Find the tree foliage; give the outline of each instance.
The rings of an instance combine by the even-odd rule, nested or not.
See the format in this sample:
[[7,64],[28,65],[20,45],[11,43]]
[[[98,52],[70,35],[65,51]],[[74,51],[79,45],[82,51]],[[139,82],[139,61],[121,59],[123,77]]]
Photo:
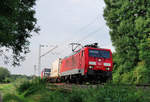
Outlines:
[[10,71],[9,73],[8,69],[1,67],[0,68],[0,82],[4,82],[6,80],[4,79],[10,76]]
[[[146,80],[147,79],[150,78],[150,77],[147,73],[149,73],[150,65],[150,1],[148,0],[104,0],[106,4],[106,8],[104,10],[104,17],[110,29],[110,34],[112,42],[116,49],[116,55],[115,60],[117,64],[117,67],[115,73],[116,76],[119,76],[117,80],[121,80],[125,78],[126,75],[124,74],[129,73],[130,77],[126,78],[132,80],[132,82],[136,82],[137,80],[136,78],[140,76],[144,76]],[[144,71],[146,74],[142,73],[139,75],[136,74],[139,73],[140,69]],[[150,82],[150,80],[148,80],[144,82]],[[142,79],[144,78],[140,77],[142,81]]]
[[[34,18],[35,13],[35,9],[32,7],[35,5],[35,1],[37,0],[1,0],[0,5],[1,9],[0,10],[0,46],[1,48],[4,47],[10,49],[12,49],[13,55],[13,64],[15,65],[19,64],[20,59],[24,59],[23,58],[22,54],[25,54],[29,52],[28,45],[29,47],[29,43],[28,39],[32,37],[31,32],[38,32],[40,28],[36,27],[36,21],[37,21],[35,17]],[[1,53],[2,51],[3,53],[3,49],[1,49]]]

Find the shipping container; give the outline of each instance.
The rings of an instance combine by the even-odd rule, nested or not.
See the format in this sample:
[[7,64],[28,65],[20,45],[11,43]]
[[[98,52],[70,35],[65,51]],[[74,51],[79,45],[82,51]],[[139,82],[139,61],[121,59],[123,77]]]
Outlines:
[[58,78],[59,76],[60,67],[61,63],[61,59],[60,58],[56,60],[55,60],[52,64],[50,77],[53,78]]
[[45,78],[49,78],[50,77],[51,69],[49,68],[44,68],[41,73],[41,77],[42,79]]

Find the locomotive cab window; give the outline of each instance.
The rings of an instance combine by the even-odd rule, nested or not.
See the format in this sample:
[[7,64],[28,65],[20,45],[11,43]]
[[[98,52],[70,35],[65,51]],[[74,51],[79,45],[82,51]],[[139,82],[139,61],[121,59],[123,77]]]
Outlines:
[[97,50],[89,49],[89,56],[92,57],[105,58],[110,58],[110,52],[109,51],[101,50]]

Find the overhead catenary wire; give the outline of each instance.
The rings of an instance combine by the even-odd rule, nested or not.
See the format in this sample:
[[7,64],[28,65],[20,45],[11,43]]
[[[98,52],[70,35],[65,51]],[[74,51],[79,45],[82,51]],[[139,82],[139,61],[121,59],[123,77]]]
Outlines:
[[95,34],[101,30],[101,28],[97,28],[97,29],[89,33],[83,37],[79,40],[78,39],[78,43],[80,43],[85,40],[91,36]]
[[[85,25],[78,30],[74,32],[75,34],[74,33],[75,37],[79,34],[80,34],[84,31],[89,27],[95,23],[97,19],[98,15],[99,16],[98,14],[96,18],[95,18],[89,23]],[[69,44],[67,43],[71,41],[75,39],[74,38],[73,36],[70,37],[65,40],[65,43],[64,40],[61,44],[61,47],[66,44]],[[59,45],[58,47],[60,47]]]
[[[80,34],[88,28],[95,23],[96,23],[97,19],[98,15],[99,16],[98,14],[96,18],[95,18],[89,23],[80,28],[78,31],[76,31],[74,35],[75,35],[75,37],[79,34]],[[68,38],[65,40],[66,41],[59,44],[61,45],[58,45],[58,48],[63,47],[67,45],[69,45],[67,44],[74,40],[74,37],[72,36]],[[66,48],[63,48],[64,50],[60,52],[63,53],[64,51],[65,49],[66,51]],[[73,38],[73,39],[72,40],[72,38]]]
[[[100,14],[98,14],[95,18],[85,25],[80,28],[78,29],[80,30],[78,30],[73,33],[75,36],[75,37],[79,34],[80,34],[92,25],[97,22],[99,22],[98,18],[99,18]],[[64,40],[66,41],[64,42],[65,41],[61,42],[61,46],[65,44],[67,44],[65,43],[69,41],[72,40],[70,41],[74,40],[74,36],[72,36],[70,37]],[[100,24],[101,23],[99,23],[99,24]],[[58,47],[59,47],[59,46],[58,45]]]
[[[83,42],[91,36],[95,35],[96,33],[97,35],[97,31],[98,32],[102,29],[98,28],[97,29],[89,33],[86,34],[88,35],[86,35],[79,40],[75,42],[80,43],[82,43]],[[60,55],[64,55],[66,54],[62,54],[65,53],[68,51],[65,49],[69,49],[65,47],[61,50]],[[69,43],[70,43],[70,42],[69,41]],[[67,45],[68,45],[68,44],[67,43]]]
[[[79,40],[78,39],[77,43],[81,43],[91,36],[92,36],[101,30],[102,29],[98,28],[97,29],[89,33],[86,34],[88,35],[86,35]],[[60,54],[63,55],[65,55],[61,53],[65,53],[67,51],[65,47],[63,50],[62,49]]]
[[[96,30],[91,30],[91,26],[95,24],[95,23],[99,23],[100,25],[99,20],[100,19],[98,19],[101,14],[99,14],[95,17],[97,18],[92,19],[91,21],[80,28],[78,30],[74,31],[73,35],[69,37],[67,36],[65,40],[60,42],[60,43],[57,47],[57,49],[61,49],[58,51],[54,50],[51,52],[51,56],[52,55],[56,57],[59,57],[65,55],[67,55],[63,53],[68,53],[68,48],[69,50],[68,43],[70,43],[74,40],[75,40],[77,41],[76,42],[82,43],[87,39],[92,36],[98,33],[101,29],[101,27],[99,28],[95,27],[94,29]],[[80,33],[80,37],[81,36],[79,40],[77,40],[76,40],[77,38],[79,35]]]
[[[66,53],[66,47],[65,46],[69,45],[67,44],[74,40],[75,37],[79,34],[84,33],[82,32],[87,33],[83,31],[87,31],[85,30],[87,29],[92,25],[96,23],[96,21],[99,22],[98,20],[99,16],[99,14],[95,17],[97,18],[95,18],[89,23],[80,28],[78,31],[76,31],[74,35],[76,36],[74,37],[72,36],[66,39],[64,43],[64,41],[60,43],[61,44],[56,47],[59,48],[63,47],[64,48],[60,51],[62,52],[58,52],[59,56],[61,55],[65,55],[61,53]],[[99,31],[100,31],[101,28],[97,28],[97,29],[89,33],[88,33],[79,40],[76,41],[79,43],[82,41],[82,43],[84,39],[85,40],[91,36],[95,34]],[[53,55],[55,55],[54,53]],[[58,55],[57,56],[58,58]]]
[[95,18],[89,23],[80,28],[76,33],[80,33],[82,31],[86,29],[90,26],[96,22],[98,16],[99,16],[98,14],[96,18]]

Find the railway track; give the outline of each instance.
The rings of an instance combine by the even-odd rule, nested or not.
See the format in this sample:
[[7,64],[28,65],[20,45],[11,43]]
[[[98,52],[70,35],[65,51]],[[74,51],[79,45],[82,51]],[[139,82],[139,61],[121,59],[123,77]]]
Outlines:
[[[66,83],[50,83],[48,86],[52,87],[49,89],[56,90],[54,89],[59,89],[72,90],[74,88],[90,88],[88,87],[96,88],[98,85],[84,84],[72,84],[68,83],[70,84]],[[102,84],[101,83],[101,85],[102,85]]]
[[[87,89],[85,88],[91,88],[104,87],[105,86],[104,82],[103,84],[72,84],[68,83],[70,84],[66,83],[50,83],[51,86],[52,84],[55,88],[59,88],[67,90],[72,90],[74,88],[80,88],[85,89],[83,88]],[[150,89],[150,84],[135,84],[137,85],[133,84],[124,84],[123,86],[123,84],[120,86],[134,87],[137,89]],[[112,84],[109,86],[117,86],[117,84]]]
[[[94,84],[88,83],[82,84],[68,83],[51,83],[51,84],[59,86],[59,85],[63,85],[61,86],[66,85],[71,85],[82,86],[87,85],[85,86],[90,86],[97,85],[95,86],[103,85],[103,86],[107,84],[105,83],[98,84]],[[133,86],[142,87],[140,86],[145,87],[150,87],[150,84],[111,84],[109,85],[115,86],[119,85],[126,86]]]

